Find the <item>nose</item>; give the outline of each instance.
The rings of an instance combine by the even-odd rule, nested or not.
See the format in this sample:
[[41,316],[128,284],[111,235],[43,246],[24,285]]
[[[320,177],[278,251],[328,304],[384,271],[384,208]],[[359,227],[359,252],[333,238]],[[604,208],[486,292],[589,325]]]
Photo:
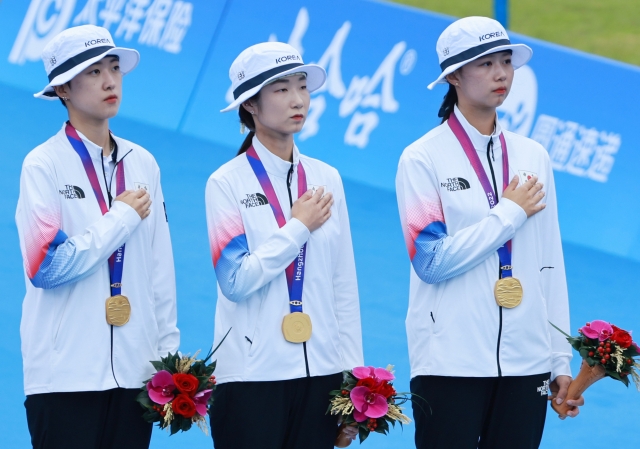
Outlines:
[[104,75],[103,80],[103,86],[105,90],[113,90],[115,87],[116,83],[115,78],[115,74],[111,72],[111,70],[106,69],[108,70],[103,71]]
[[304,106],[304,102],[303,95],[301,91],[297,89],[294,89],[294,94],[292,100],[292,107],[296,109],[300,109]]
[[507,76],[507,72],[505,67],[501,64],[494,64],[494,67],[496,67],[495,76],[498,81],[502,81],[506,80]]

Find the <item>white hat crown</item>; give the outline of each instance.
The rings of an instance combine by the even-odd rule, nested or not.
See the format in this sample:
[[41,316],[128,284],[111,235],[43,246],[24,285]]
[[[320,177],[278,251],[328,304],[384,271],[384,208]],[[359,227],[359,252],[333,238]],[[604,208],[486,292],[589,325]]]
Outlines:
[[322,86],[326,78],[326,71],[321,67],[314,64],[305,64],[299,52],[291,45],[279,42],[267,42],[254,45],[241,52],[231,65],[229,72],[229,77],[231,81],[234,100],[228,107],[221,111],[226,112],[236,108],[244,101],[256,94],[262,86],[277,78],[289,75],[298,72],[305,72],[307,76],[307,89],[312,92]]
[[120,57],[120,69],[124,75],[134,69],[139,61],[139,54],[136,50],[116,47],[112,37],[107,29],[92,25],[84,25],[66,29],[54,37],[44,48],[41,55],[49,81],[48,85],[40,92],[33,95],[36,97],[46,99],[56,99],[57,97],[52,87],[66,83],[87,67],[105,57],[111,55]]
[[440,67],[442,72],[438,79],[429,85],[429,90],[439,83],[446,83],[445,76],[471,61],[492,53],[510,50],[512,54],[512,63],[515,70],[527,63],[531,57],[533,52],[529,47],[523,44],[512,44],[504,27],[497,21],[490,18],[473,16],[460,19],[449,25],[442,33],[438,39],[436,46]]

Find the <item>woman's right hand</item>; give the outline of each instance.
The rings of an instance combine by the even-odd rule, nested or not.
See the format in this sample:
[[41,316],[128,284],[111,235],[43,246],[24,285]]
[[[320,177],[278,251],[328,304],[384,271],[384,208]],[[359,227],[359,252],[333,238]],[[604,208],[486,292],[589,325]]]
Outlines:
[[545,203],[539,204],[545,194],[542,190],[543,184],[537,182],[538,178],[535,176],[525,182],[522,186],[518,187],[519,177],[515,176],[507,188],[503,192],[502,197],[510,200],[516,203],[524,210],[528,217],[530,217],[541,211],[546,207]]
[[311,189],[304,193],[292,206],[292,217],[299,220],[312,232],[320,227],[330,218],[331,214],[330,209],[334,202],[332,194],[328,193],[323,196],[324,188],[322,186],[315,192]]
[[150,207],[152,202],[148,193],[143,188],[136,191],[126,190],[115,198],[115,201],[121,201],[133,208],[139,215],[142,220],[148,217],[151,211]]

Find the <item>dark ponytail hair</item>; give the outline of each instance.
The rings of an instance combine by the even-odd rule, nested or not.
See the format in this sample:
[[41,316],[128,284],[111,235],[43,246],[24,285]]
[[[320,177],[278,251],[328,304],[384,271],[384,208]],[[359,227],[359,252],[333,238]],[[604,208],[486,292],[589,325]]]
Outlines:
[[[250,148],[252,144],[252,140],[255,134],[255,123],[253,115],[243,107],[242,103],[239,107],[238,112],[240,123],[250,130],[250,131],[238,151],[237,155],[240,155],[244,153]],[[260,92],[259,92],[247,101],[251,101],[256,102],[259,100]]]
[[443,101],[438,113],[438,117],[442,117],[442,123],[448,120],[451,113],[453,112],[455,104],[457,103],[458,99],[456,88],[451,84],[449,84],[449,89],[447,93],[444,97]]

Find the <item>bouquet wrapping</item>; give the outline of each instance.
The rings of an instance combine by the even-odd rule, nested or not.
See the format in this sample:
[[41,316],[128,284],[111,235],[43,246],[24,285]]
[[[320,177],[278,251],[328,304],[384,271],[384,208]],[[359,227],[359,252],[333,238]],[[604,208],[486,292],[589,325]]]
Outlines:
[[[343,426],[354,426],[358,428],[358,435],[361,443],[373,432],[388,434],[390,424],[395,427],[395,423],[407,424],[412,421],[403,413],[401,405],[410,399],[407,393],[398,394],[394,388],[392,382],[395,378],[392,365],[385,368],[359,367],[343,372],[344,379],[340,389],[329,392],[331,398],[327,413],[339,416]],[[351,441],[340,441],[340,435],[335,443],[339,447],[346,447]]]
[[640,355],[640,348],[633,340],[630,332],[601,320],[594,320],[578,330],[579,335],[575,337],[570,336],[556,326],[552,324],[557,330],[564,334],[573,348],[580,353],[583,361],[578,375],[569,386],[567,397],[563,403],[559,405],[552,401],[552,408],[561,415],[565,415],[570,408],[566,403],[568,399],[578,399],[587,388],[597,381],[605,377],[609,377],[623,383],[628,386],[631,379],[640,391],[640,365],[637,359]]

